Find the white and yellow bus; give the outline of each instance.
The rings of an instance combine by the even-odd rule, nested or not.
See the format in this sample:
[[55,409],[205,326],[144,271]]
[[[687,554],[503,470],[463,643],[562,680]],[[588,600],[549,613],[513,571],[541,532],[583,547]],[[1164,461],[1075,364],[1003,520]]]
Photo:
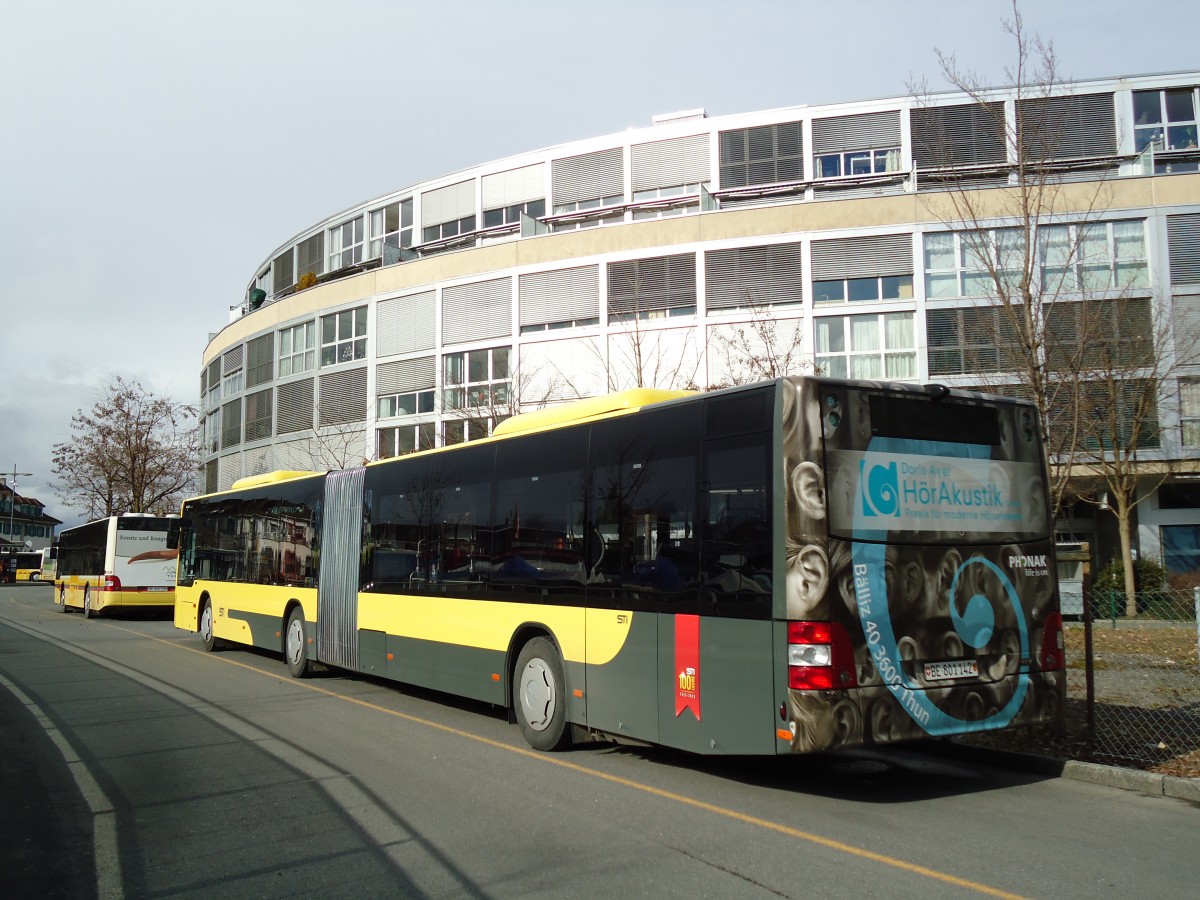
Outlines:
[[172,607],[174,603],[177,551],[168,547],[170,534],[178,525],[178,517],[160,517],[149,514],[128,513],[108,517],[66,530],[60,535],[58,564],[55,580],[55,602],[63,612],[79,608],[87,619],[115,607]]

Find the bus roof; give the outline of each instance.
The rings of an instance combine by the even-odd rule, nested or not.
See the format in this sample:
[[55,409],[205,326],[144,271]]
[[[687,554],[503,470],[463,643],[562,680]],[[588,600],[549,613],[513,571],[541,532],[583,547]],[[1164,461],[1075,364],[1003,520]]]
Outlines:
[[304,477],[323,474],[319,472],[300,470],[277,470],[270,472],[246,477],[236,480],[231,486],[230,490],[245,489],[267,485]]
[[692,395],[696,391],[636,388],[611,394],[569,402],[513,416],[495,427],[492,435],[498,437],[530,432],[598,418],[618,413],[634,411],[649,405]]

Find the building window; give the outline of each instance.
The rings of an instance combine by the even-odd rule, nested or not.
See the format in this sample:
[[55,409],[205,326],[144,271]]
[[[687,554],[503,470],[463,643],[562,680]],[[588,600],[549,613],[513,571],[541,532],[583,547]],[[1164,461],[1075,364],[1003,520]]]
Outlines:
[[993,373],[1012,370],[1019,367],[1019,349],[1009,312],[998,306],[987,306],[952,309],[929,309],[926,313],[928,372],[931,377],[975,373]]
[[816,363],[822,374],[833,377],[876,379],[911,379],[917,376],[916,355],[912,312],[871,315],[844,316],[817,318],[815,326]]
[[493,418],[472,418],[447,421],[443,423],[443,445],[448,446],[483,439],[489,435],[493,426]]
[[1024,268],[1024,232],[1016,227],[952,233],[926,234],[924,240],[924,258],[927,298],[997,296],[996,275],[1015,289]]
[[520,331],[522,335],[555,330],[586,327],[598,325],[599,321],[598,316],[535,324],[521,326]]
[[279,374],[281,378],[311,370],[315,366],[316,350],[316,321],[309,321],[280,331]]
[[[694,198],[700,195],[701,183],[693,183],[636,191],[634,195],[634,201],[649,203],[656,201],[670,201],[676,198]],[[633,221],[639,221],[691,214],[700,210],[699,201],[673,205],[655,206],[648,209],[634,209],[633,214]]]
[[433,449],[435,445],[436,424],[431,422],[377,429],[377,454],[379,459],[384,459],[407,454],[421,450]]
[[379,397],[377,401],[377,417],[382,418],[387,418],[433,412],[435,391],[431,390],[406,392]]
[[[1175,576],[1193,576],[1200,571],[1200,525],[1173,525],[1160,527],[1161,544],[1163,552],[1163,564],[1174,587],[1176,582]],[[1183,578],[1178,583],[1182,588],[1194,583],[1189,579]]]
[[1180,393],[1180,407],[1183,447],[1200,447],[1200,379],[1184,379],[1179,381]]
[[369,213],[370,234],[369,255],[372,259],[382,256],[384,244],[393,247],[411,247],[413,243],[413,202],[411,197],[378,209]]
[[444,384],[444,409],[449,410],[474,409],[493,409],[507,406],[509,401],[510,381],[510,346],[447,354],[443,360]]
[[329,246],[328,271],[333,271],[360,263],[363,257],[364,219],[360,216],[329,229]]
[[821,179],[854,176],[862,176],[901,171],[901,152],[899,146],[890,148],[847,151],[818,155],[815,159],[816,177]]
[[223,396],[228,397],[239,392],[243,389],[244,381],[244,375],[243,371],[239,370],[223,377],[221,392]]
[[545,217],[545,199],[537,199],[504,207],[485,210],[483,214],[483,227],[488,228],[519,224],[522,213],[536,219]]
[[1043,291],[1099,291],[1122,288],[1145,288],[1149,283],[1143,220],[1124,221],[1066,225],[1043,226],[1038,233]]
[[719,134],[721,188],[725,189],[772,183],[799,181],[803,179],[802,122],[791,122],[723,132]]
[[427,243],[467,234],[476,231],[476,216],[472,214],[461,218],[426,227],[423,230],[423,241]]
[[326,366],[366,358],[367,306],[352,309],[321,318],[321,365]]
[[1133,100],[1135,127],[1135,148],[1138,153],[1151,146],[1160,151],[1192,149],[1197,148],[1197,122],[1195,90],[1191,88],[1133,92]]
[[865,302],[908,299],[913,298],[913,284],[911,275],[898,275],[863,278],[854,278],[814,281],[813,288],[814,303]]

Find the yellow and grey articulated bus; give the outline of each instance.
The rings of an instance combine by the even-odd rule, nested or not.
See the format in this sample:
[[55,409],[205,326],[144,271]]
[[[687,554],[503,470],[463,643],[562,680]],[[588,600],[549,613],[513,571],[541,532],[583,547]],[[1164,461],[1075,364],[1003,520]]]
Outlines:
[[56,603],[63,613],[78,608],[87,619],[116,607],[173,607],[178,551],[168,545],[174,543],[168,536],[178,528],[177,516],[161,517],[138,512],[107,517],[63,531],[59,537],[57,571],[54,579]]
[[1064,713],[1064,666],[1046,475],[1035,410],[1024,402],[945,388],[816,378],[789,378],[709,393],[632,391],[516,416],[489,438],[330,473],[273,473],[183,503],[175,625],[200,634],[207,649],[225,641],[279,651],[296,677],[321,664],[448,692],[509,708],[531,746],[546,750],[589,737],[661,744],[707,754],[774,754],[826,750],[1051,722]]

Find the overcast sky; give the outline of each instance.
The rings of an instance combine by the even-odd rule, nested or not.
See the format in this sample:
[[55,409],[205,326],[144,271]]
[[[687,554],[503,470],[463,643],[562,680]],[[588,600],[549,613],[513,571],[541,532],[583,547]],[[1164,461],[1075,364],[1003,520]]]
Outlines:
[[[558,143],[649,125],[653,114],[703,107],[710,115],[901,95],[913,79],[943,90],[934,48],[953,53],[988,83],[1003,84],[1013,47],[1000,28],[1010,0],[859,0],[846,4],[744,0],[673,2],[481,2],[373,0],[140,0],[5,0],[0,31],[0,396],[0,469],[34,473],[17,484],[71,525],[80,519],[52,487],[52,445],[69,439],[71,415],[95,403],[98,387],[117,373],[184,402],[196,402],[202,353],[210,333],[221,329],[260,264],[288,237],[353,204],[468,166]],[[1200,69],[1200,33],[1192,3],[1115,0],[1026,2],[1026,29],[1054,42],[1063,76],[1082,78]]]

